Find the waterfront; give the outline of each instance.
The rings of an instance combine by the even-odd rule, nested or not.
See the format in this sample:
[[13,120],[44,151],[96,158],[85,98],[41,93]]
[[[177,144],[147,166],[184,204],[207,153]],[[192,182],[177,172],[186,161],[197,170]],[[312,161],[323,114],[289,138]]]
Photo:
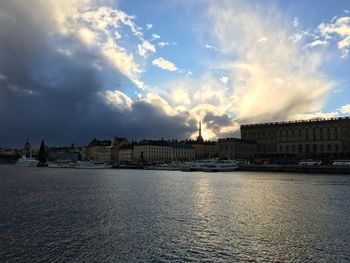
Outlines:
[[252,172],[213,173],[185,173],[172,171],[120,170],[91,170],[28,168],[18,168],[11,166],[0,166],[0,210],[1,241],[0,262],[52,261],[57,262],[73,261],[78,262],[152,262],[182,261],[233,262],[350,262],[350,176],[291,174]]

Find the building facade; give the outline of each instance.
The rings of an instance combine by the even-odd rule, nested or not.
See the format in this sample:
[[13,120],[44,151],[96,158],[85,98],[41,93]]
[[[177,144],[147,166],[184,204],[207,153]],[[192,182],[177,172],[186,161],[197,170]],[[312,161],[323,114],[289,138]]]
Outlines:
[[191,146],[189,145],[179,144],[175,144],[177,145],[173,145],[172,148],[173,155],[172,157],[173,161],[187,161],[194,160],[196,155],[195,149]]
[[128,144],[129,143],[127,139],[125,138],[123,138],[115,137],[113,142],[112,153],[112,161],[119,162],[119,152],[120,148]]
[[274,157],[278,158],[283,157],[308,158],[350,158],[350,117],[343,118],[322,119],[303,121],[293,121],[257,124],[241,125],[241,137],[245,140],[252,140],[257,142],[257,151],[258,157]]
[[86,151],[86,159],[89,160],[96,162],[102,163],[109,163],[111,162],[112,154],[112,142],[109,140],[97,140],[95,137],[89,144]]
[[257,152],[257,142],[253,141],[244,140],[236,138],[226,138],[224,139],[219,139],[218,142],[218,152],[219,158],[224,159],[251,159],[255,157]]
[[118,161],[122,163],[131,163],[133,160],[133,145],[129,144],[131,145],[125,145],[120,148],[118,152]]
[[173,159],[173,151],[172,147],[164,142],[160,141],[143,141],[133,147],[133,160],[136,162],[171,162]]
[[123,146],[119,150],[119,162],[132,162],[136,163],[151,162],[160,162],[167,163],[175,161],[185,161],[194,160],[196,154],[195,149],[191,146],[180,142],[174,141],[169,141],[161,140],[157,141],[145,140],[140,142]]

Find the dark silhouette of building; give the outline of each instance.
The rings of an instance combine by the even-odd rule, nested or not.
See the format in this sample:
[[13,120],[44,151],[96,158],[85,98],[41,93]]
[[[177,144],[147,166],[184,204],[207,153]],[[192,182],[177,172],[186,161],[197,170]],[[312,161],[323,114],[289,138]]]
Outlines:
[[323,159],[346,158],[350,158],[350,117],[342,118],[320,119],[297,121],[290,121],[269,123],[241,125],[241,137],[245,140],[257,141],[257,157],[282,158],[318,158]]
[[197,140],[198,143],[203,143],[204,141],[204,140],[201,133],[201,122],[199,122],[199,126]]

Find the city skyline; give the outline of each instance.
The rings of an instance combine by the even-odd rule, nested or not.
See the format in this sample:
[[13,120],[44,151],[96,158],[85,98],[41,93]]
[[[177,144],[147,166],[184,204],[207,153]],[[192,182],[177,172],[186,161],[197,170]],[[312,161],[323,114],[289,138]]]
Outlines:
[[350,78],[347,71],[350,65],[349,53],[350,43],[350,12],[345,1],[323,1],[317,4],[303,1],[249,1],[170,1],[95,1],[91,0],[73,1],[50,1],[34,0],[30,2],[4,0],[0,4],[0,120],[2,126],[0,137],[0,147],[23,145],[27,137],[38,143],[43,136],[51,145],[84,144],[95,136],[99,138],[111,138],[116,135],[137,140],[145,138],[155,139],[164,137],[177,139],[196,138],[198,121],[203,121],[203,137],[207,140],[223,137],[238,137],[240,124],[263,122],[344,116],[350,115]]

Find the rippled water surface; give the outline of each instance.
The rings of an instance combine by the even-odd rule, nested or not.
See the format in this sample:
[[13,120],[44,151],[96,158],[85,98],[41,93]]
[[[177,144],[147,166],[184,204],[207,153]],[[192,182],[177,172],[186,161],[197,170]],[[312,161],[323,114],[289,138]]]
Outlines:
[[305,175],[245,172],[219,173],[189,173],[168,171],[114,170],[88,170],[33,168],[20,168],[0,165],[0,262],[7,262],[70,262],[215,262],[350,262],[350,176],[324,175]]

